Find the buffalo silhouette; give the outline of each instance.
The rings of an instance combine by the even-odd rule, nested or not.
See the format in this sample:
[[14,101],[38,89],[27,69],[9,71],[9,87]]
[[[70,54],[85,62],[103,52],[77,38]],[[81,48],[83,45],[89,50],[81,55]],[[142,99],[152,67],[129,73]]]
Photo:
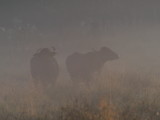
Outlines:
[[95,79],[94,74],[96,73],[100,73],[101,70],[105,63],[105,62],[118,59],[119,58],[117,54],[110,49],[106,47],[103,47],[98,51],[95,50],[87,53],[81,54],[83,53],[74,53],[67,57],[66,62],[66,66],[69,73],[70,77],[73,82],[73,83],[78,84],[76,83],[85,82],[88,86],[90,82],[90,81]]
[[41,84],[43,87],[47,87],[52,85],[52,87],[55,83],[57,79],[59,73],[59,69],[58,64],[55,58],[54,57],[56,53],[55,54],[55,49],[54,47],[52,52],[49,48],[43,48],[39,50],[33,55],[30,62],[31,74],[35,85]]

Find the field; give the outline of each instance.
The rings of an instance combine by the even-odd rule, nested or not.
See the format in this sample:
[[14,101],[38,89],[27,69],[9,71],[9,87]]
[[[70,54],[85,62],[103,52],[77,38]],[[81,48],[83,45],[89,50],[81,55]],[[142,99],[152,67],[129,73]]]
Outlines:
[[110,73],[105,76],[103,76],[94,81],[88,86],[82,83],[77,88],[71,84],[61,84],[57,85],[53,88],[45,90],[40,87],[35,88],[30,80],[28,81],[1,81],[0,88],[0,119],[3,120],[160,120],[160,93],[159,95],[160,88],[160,83],[158,74],[142,74],[136,73],[132,74],[126,73]]

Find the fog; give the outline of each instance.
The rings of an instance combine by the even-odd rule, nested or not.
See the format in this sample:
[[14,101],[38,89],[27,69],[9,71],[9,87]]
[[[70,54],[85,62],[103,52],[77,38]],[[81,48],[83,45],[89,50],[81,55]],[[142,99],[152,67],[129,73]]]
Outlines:
[[[94,109],[98,114],[105,113],[100,107],[105,107],[116,116],[121,116],[122,120],[131,118],[136,119],[135,114],[142,119],[153,119],[153,116],[159,119],[159,112],[160,103],[155,101],[160,101],[159,93],[160,83],[159,79],[160,63],[159,47],[160,41],[160,37],[159,33],[160,29],[160,1],[156,0],[11,0],[0,0],[0,78],[0,112],[0,118],[8,113],[15,113],[11,117],[16,116],[20,117],[24,115],[33,115],[38,114],[42,117],[41,113],[48,115],[58,110],[56,105],[62,105],[68,103],[74,104],[72,98],[78,99],[79,101],[86,97],[91,106],[90,116],[95,117]],[[73,106],[73,114],[76,107],[78,110],[78,106]],[[80,111],[87,112],[80,107]],[[122,113],[125,112],[128,118]],[[67,107],[65,112],[69,112]],[[64,111],[59,110],[60,113]],[[109,119],[116,120],[111,118]]]
[[62,76],[64,75],[65,67],[65,61],[66,57],[74,52],[86,52],[98,49],[103,46],[106,46],[116,51],[120,58],[116,61],[106,63],[106,67],[120,71],[125,70],[138,71],[136,70],[145,71],[159,71],[159,63],[160,57],[158,53],[159,49],[159,36],[160,24],[159,22],[160,18],[159,14],[160,10],[159,6],[159,1],[153,0],[133,0],[135,1],[127,0],[97,0],[88,1],[83,0],[79,1],[68,0],[70,1],[43,0],[27,1],[21,0],[10,1],[2,0],[0,3],[0,11],[1,15],[0,24],[0,49],[1,53],[0,72],[1,79],[29,79],[30,73],[29,63],[32,56],[39,48],[52,47],[53,45],[56,49],[57,53],[56,57],[60,65]]

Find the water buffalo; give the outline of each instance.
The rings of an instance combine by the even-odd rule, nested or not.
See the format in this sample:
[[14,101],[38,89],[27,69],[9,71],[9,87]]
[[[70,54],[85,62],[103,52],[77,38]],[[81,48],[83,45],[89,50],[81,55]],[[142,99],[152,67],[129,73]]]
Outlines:
[[106,47],[102,47],[99,51],[94,51],[83,54],[81,53],[74,53],[67,57],[66,62],[67,69],[71,78],[71,79],[73,82],[74,83],[84,82],[88,85],[91,80],[95,79],[94,74],[95,73],[99,73],[102,67],[104,66],[105,62],[117,59],[119,58],[117,54],[110,49]]
[[37,53],[35,53],[31,59],[30,63],[31,73],[33,80],[35,84],[35,85],[40,84],[44,87],[47,87],[55,84],[56,81],[59,73],[59,69],[58,64],[55,58],[54,57],[56,53],[55,54],[55,50],[54,47],[52,52],[51,50],[47,48],[43,48],[39,50],[38,49]]

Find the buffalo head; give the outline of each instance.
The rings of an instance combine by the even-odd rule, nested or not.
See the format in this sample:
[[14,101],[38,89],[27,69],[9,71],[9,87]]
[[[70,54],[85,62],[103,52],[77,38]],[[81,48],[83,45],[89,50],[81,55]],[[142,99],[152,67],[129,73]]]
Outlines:
[[106,47],[102,47],[99,52],[100,52],[101,58],[101,59],[105,61],[108,60],[106,61],[111,60],[115,60],[119,58],[118,54],[113,51],[110,49]]
[[49,48],[43,48],[39,49],[35,55],[49,56],[54,56],[56,54],[55,49],[53,46],[51,51]]

